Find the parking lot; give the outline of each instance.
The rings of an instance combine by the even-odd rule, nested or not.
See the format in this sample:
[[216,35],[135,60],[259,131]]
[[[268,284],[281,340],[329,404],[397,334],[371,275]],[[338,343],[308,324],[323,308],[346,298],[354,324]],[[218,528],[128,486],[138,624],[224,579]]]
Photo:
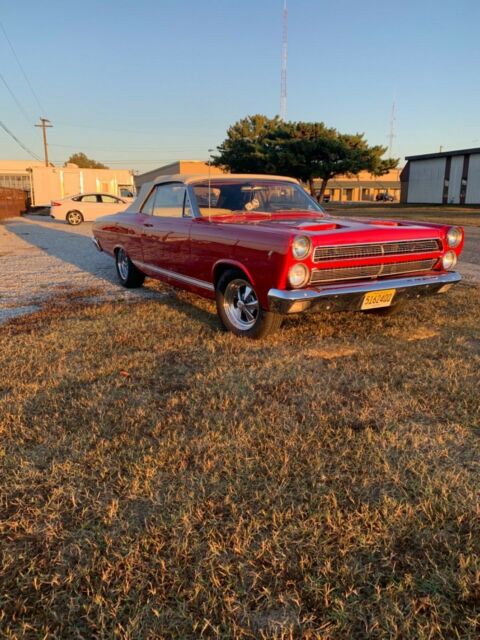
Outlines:
[[156,283],[150,281],[145,288],[138,290],[126,290],[118,284],[113,260],[108,256],[97,251],[91,241],[91,223],[85,223],[75,228],[59,220],[53,220],[48,217],[31,215],[6,221],[0,227],[0,267],[2,275],[0,286],[0,324],[11,318],[38,310],[47,300],[82,291],[93,302],[107,300],[133,300],[161,294],[155,291]]
[[[158,284],[150,280],[141,290],[126,290],[118,284],[113,260],[108,256],[97,251],[91,241],[91,223],[85,223],[77,227],[73,227],[60,220],[53,220],[48,217],[32,215],[5,221],[0,227],[0,267],[2,276],[0,284],[0,323],[17,316],[38,310],[46,301],[77,292],[83,292],[88,300],[95,302],[106,300],[129,300],[162,295]],[[459,270],[466,281],[480,283],[480,227],[466,227],[466,243],[459,265]]]

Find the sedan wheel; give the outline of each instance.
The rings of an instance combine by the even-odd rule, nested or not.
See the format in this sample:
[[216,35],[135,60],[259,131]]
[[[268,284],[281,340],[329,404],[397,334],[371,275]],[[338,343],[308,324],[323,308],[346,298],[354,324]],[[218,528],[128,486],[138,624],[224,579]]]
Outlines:
[[260,311],[260,306],[255,291],[249,283],[242,279],[236,279],[229,282],[225,290],[223,304],[225,312],[230,322],[239,330],[243,331],[251,329],[254,326]]
[[66,218],[67,222],[71,225],[76,226],[82,223],[84,220],[83,216],[81,212],[76,210],[71,210],[73,211],[70,211],[66,214]]
[[263,310],[254,287],[246,278],[242,272],[233,269],[225,272],[218,281],[216,291],[217,312],[225,328],[239,336],[243,336],[251,338],[260,338],[280,328],[282,318],[277,314]]
[[120,248],[115,253],[117,273],[121,284],[127,288],[136,288],[142,286],[145,279],[145,275],[137,269],[128,256],[124,249]]

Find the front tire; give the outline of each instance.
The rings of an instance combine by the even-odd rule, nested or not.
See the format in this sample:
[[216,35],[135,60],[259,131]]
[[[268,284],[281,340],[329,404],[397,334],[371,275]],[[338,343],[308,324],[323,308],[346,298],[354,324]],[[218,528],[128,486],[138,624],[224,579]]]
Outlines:
[[219,278],[216,288],[216,300],[217,312],[224,328],[238,336],[254,339],[260,339],[278,330],[281,325],[282,317],[278,314],[263,310],[261,306],[255,289],[242,272],[232,269],[227,271]]
[[128,256],[124,249],[120,248],[115,252],[115,259],[118,278],[123,286],[127,288],[137,288],[142,286],[145,279],[145,275],[137,269]]
[[77,226],[83,222],[84,220],[83,214],[80,211],[76,210],[70,210],[66,215],[66,220],[69,224],[73,226]]

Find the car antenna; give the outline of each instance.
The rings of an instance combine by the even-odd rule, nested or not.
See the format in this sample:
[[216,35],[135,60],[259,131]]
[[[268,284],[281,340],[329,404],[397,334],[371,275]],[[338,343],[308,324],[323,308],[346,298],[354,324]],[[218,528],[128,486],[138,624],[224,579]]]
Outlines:
[[208,149],[209,156],[208,165],[208,207],[210,210],[211,206],[211,160],[212,158],[211,153],[215,150],[213,149]]

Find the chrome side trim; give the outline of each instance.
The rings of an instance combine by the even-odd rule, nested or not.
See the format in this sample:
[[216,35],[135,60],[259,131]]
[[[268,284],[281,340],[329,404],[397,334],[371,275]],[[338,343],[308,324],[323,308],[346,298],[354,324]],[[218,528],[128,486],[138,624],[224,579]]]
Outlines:
[[99,252],[103,252],[103,250],[98,240],[94,237],[91,238],[91,239],[96,248]]
[[330,310],[353,310],[360,309],[361,302],[365,293],[390,289],[396,289],[395,300],[407,297],[414,297],[436,293],[446,285],[451,285],[460,281],[462,276],[457,272],[443,272],[436,274],[398,278],[386,278],[380,281],[361,282],[353,285],[330,285],[312,289],[286,290],[270,289],[268,293],[269,310],[284,314],[325,309]]
[[178,281],[205,289],[209,291],[215,291],[214,284],[193,277],[187,276],[165,269],[152,265],[138,261],[132,261],[136,267],[137,267],[141,270],[150,270],[163,276],[178,280]]

